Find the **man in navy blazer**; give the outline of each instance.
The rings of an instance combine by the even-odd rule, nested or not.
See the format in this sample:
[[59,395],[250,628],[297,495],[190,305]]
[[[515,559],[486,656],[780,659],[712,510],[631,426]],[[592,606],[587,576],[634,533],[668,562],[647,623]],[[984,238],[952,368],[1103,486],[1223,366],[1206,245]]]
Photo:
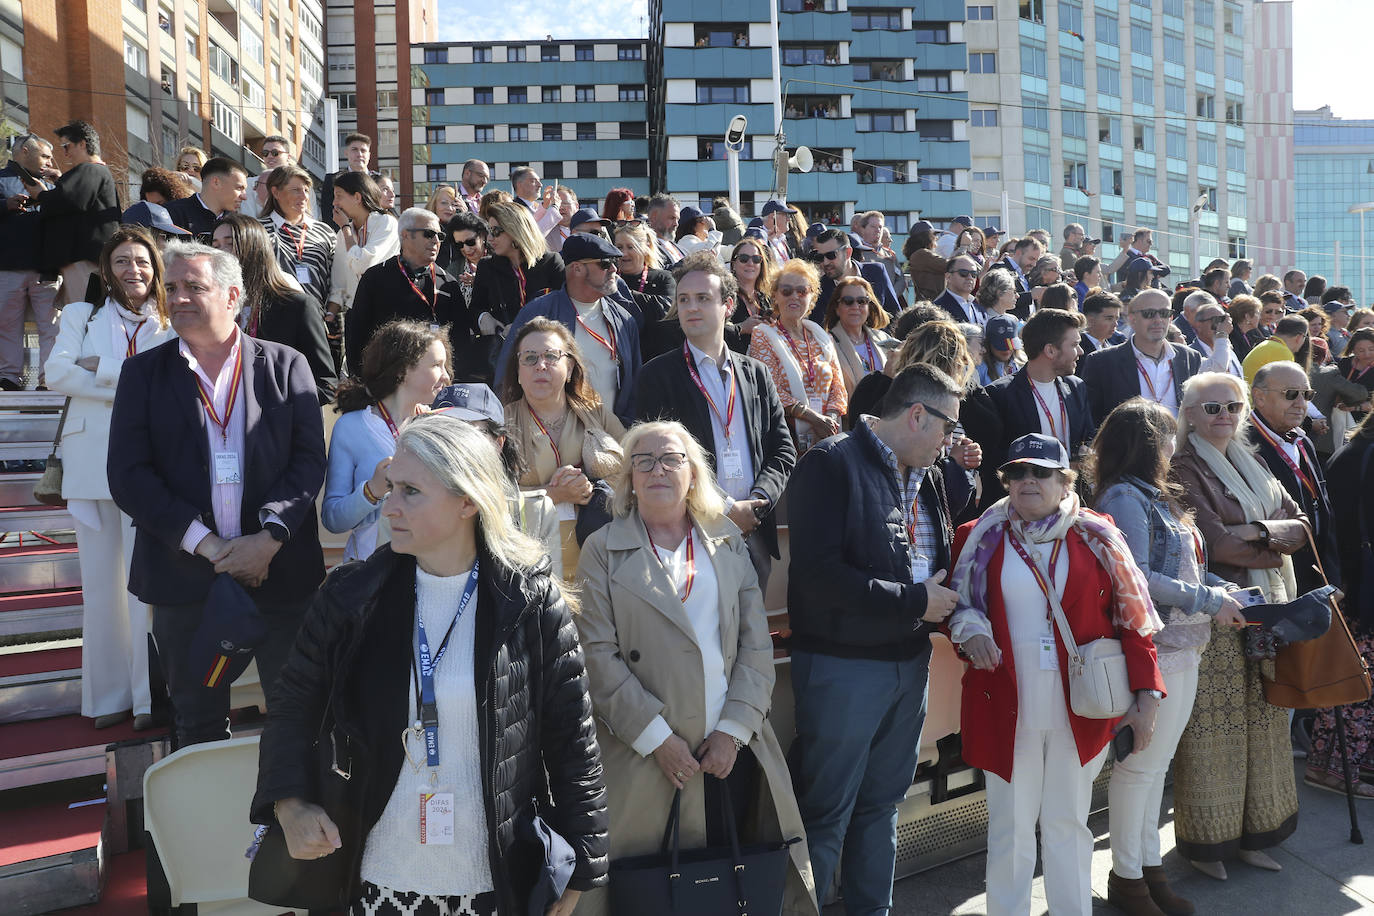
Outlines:
[[153,630],[174,708],[176,746],[228,738],[229,683],[203,687],[208,671],[194,669],[188,656],[205,614],[205,600],[218,573],[228,573],[246,589],[263,618],[268,634],[254,652],[268,704],[273,700],[276,676],[292,645],[307,605],[325,575],[314,501],[324,479],[326,461],[322,419],[313,378],[305,358],[289,347],[248,337],[236,326],[243,280],[234,256],[203,245],[172,243],[165,252],[168,310],[179,338],[125,361],[113,404],[107,468],[112,498],[133,519],[137,532],[129,575],[129,590],[153,608]]
[[1182,384],[1200,371],[1201,355],[1190,347],[1173,346],[1166,339],[1172,316],[1170,297],[1160,290],[1146,289],[1138,293],[1127,305],[1127,321],[1133,332],[1130,340],[1119,345],[1098,350],[1087,357],[1082,364],[1082,377],[1087,384],[1094,423],[1100,424],[1111,410],[1131,397],[1142,396],[1161,404],[1177,415],[1182,396]]
[[859,276],[868,281],[883,308],[893,317],[902,310],[902,304],[893,288],[885,265],[875,262],[861,262],[853,259],[853,240],[850,234],[841,229],[830,228],[820,232],[813,242],[813,255],[822,275],[817,301],[809,317],[818,324],[822,324],[830,297],[838,281],[845,276]]
[[961,254],[950,259],[947,265],[945,277],[946,289],[933,301],[934,305],[944,310],[954,322],[974,323],[982,327],[987,323],[987,312],[979,306],[974,297],[974,290],[978,275],[978,265],[970,256]]
[[1030,433],[1042,433],[1055,438],[1066,445],[1069,456],[1077,457],[1095,436],[1096,428],[1091,412],[1087,387],[1074,373],[1080,353],[1080,318],[1076,313],[1053,308],[1038,310],[1022,328],[1021,337],[1028,362],[1014,374],[998,379],[984,388],[1002,418],[1004,449],[1017,439]]

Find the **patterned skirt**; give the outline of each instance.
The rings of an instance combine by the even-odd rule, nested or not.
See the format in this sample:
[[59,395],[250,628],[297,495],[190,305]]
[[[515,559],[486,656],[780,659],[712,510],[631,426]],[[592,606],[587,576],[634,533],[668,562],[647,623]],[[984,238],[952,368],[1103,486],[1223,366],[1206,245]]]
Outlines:
[[1191,717],[1174,755],[1175,834],[1180,854],[1195,861],[1220,861],[1241,849],[1256,850],[1277,846],[1296,830],[1298,805],[1287,716],[1287,711],[1264,702],[1260,668],[1273,664],[1248,661],[1243,654],[1243,633],[1214,625],[1212,639],[1201,660],[1197,695]]
[[429,895],[416,892],[395,890],[363,881],[361,898],[354,902],[350,910],[350,916],[496,916],[497,908],[496,894],[490,891],[474,895]]
[[[1345,706],[1346,742],[1353,776],[1357,781],[1360,777],[1360,769],[1374,769],[1374,697],[1362,703]],[[1344,771],[1335,729],[1334,711],[1328,708],[1317,711],[1312,731],[1312,744],[1307,761],[1308,768],[1344,777]],[[1366,664],[1374,669],[1374,635],[1356,635],[1356,644]]]

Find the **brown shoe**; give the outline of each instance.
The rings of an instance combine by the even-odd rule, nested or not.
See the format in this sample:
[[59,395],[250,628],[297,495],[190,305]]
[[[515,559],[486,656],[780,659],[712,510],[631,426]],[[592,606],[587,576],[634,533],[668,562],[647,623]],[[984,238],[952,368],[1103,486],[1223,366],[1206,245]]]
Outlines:
[[1144,866],[1143,871],[1143,879],[1148,885],[1150,896],[1158,907],[1168,916],[1192,916],[1195,910],[1194,905],[1188,900],[1177,895],[1170,889],[1164,866]]
[[1144,878],[1128,879],[1120,877],[1113,871],[1109,874],[1107,899],[1110,904],[1129,916],[1165,916],[1164,911],[1159,908],[1151,896],[1150,889]]

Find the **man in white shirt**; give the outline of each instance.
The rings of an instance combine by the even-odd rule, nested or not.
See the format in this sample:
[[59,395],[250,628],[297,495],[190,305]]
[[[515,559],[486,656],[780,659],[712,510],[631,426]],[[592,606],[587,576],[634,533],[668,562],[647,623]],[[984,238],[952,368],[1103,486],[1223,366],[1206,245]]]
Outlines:
[[768,238],[767,244],[776,256],[777,263],[780,264],[798,255],[786,234],[791,216],[796,210],[784,202],[777,200],[769,200],[765,204],[761,212]]
[[932,304],[946,311],[954,322],[974,323],[981,327],[986,325],[988,317],[985,309],[978,305],[973,297],[973,291],[977,281],[979,267],[973,259],[966,254],[950,259],[945,276],[946,288]]
[[947,259],[952,257],[959,236],[965,229],[970,228],[973,224],[972,218],[968,216],[957,216],[950,222],[945,230],[938,237],[936,243],[936,252]]
[[1170,298],[1158,289],[1145,289],[1132,298],[1127,307],[1127,319],[1132,332],[1132,338],[1125,343],[1099,350],[1089,355],[1082,363],[1082,377],[1087,384],[1094,422],[1100,425],[1109,412],[1130,397],[1141,396],[1161,404],[1177,415],[1183,383],[1199,371],[1202,356],[1190,347],[1175,347],[1166,340],[1172,317]]
[[1185,311],[1192,300],[1199,299],[1192,324],[1197,335],[1191,346],[1204,356],[1199,371],[1211,371],[1224,372],[1237,377],[1242,377],[1242,366],[1230,344],[1229,335],[1233,327],[1230,315],[1209,293],[1199,291],[1190,295],[1185,302]]
[[511,182],[515,199],[527,208],[534,219],[541,235],[546,235],[559,221],[560,217],[552,186],[545,187],[536,171],[527,165],[513,169],[511,175]]

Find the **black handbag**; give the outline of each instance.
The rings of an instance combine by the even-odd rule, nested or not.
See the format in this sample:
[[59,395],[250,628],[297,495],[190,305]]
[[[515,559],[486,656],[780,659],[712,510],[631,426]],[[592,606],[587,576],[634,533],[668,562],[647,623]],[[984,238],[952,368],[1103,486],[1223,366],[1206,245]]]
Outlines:
[[730,840],[730,847],[708,847],[684,852],[680,848],[680,824],[681,790],[675,792],[659,853],[625,858],[611,863],[609,887],[611,916],[641,916],[645,914],[690,914],[694,916],[746,916],[780,916],[791,844],[801,841],[797,837],[777,843],[741,847],[729,792],[721,792],[722,808]]

